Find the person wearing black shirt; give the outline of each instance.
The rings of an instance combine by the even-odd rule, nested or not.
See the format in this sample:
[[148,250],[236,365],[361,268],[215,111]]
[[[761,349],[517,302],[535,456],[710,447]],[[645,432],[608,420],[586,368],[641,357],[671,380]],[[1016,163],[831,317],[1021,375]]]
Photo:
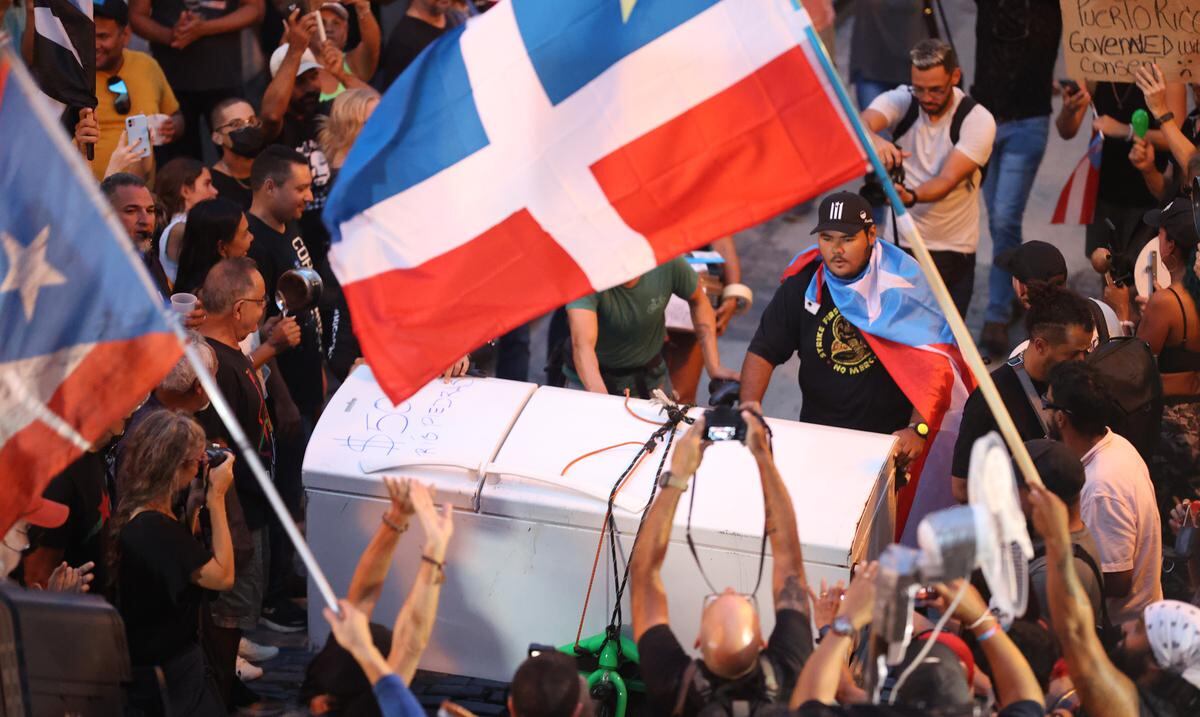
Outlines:
[[[227,591],[234,583],[233,547],[225,507],[225,495],[233,479],[234,458],[230,456],[209,472],[205,503],[211,527],[211,550],[202,545],[189,530],[190,516],[176,516],[172,506],[174,495],[188,486],[207,463],[204,434],[198,423],[184,414],[163,409],[148,416],[130,433],[117,483],[121,500],[109,524],[110,546],[108,558],[110,597],[124,621],[131,663],[138,674],[161,667],[172,715],[223,716],[226,711],[206,678],[204,658],[197,639],[203,590]],[[132,705],[144,707],[157,701],[158,683],[152,678],[136,681],[130,695]],[[141,694],[143,684],[152,694]]]
[[216,189],[219,197],[231,201],[244,212],[250,210],[252,195],[249,185],[252,162],[266,145],[262,123],[249,102],[236,97],[224,100],[215,106],[210,116],[211,138],[221,153],[221,158],[210,168],[213,185]]
[[746,703],[750,707],[786,700],[812,649],[810,605],[800,540],[791,498],[775,464],[762,416],[745,409],[740,413],[748,428],[745,443],[758,464],[766,513],[765,533],[769,536],[773,565],[772,590],[777,623],[764,649],[756,603],[731,589],[706,597],[698,641],[703,660],[692,662],[669,625],[668,602],[661,576],[677,507],[700,463],[704,449],[705,421],[700,417],[676,445],[670,470],[661,474],[660,492],[646,515],[630,565],[630,591],[634,637],[638,646],[647,696],[654,714],[697,715],[705,706],[705,696],[715,691],[728,701]]
[[[1032,281],[1026,286],[1030,304],[1025,321],[1030,340],[1023,354],[990,372],[997,390],[1023,441],[1046,437],[1047,430],[1041,398],[1046,393],[1049,371],[1064,361],[1084,360],[1091,349],[1095,325],[1089,301],[1069,289],[1053,284]],[[952,487],[955,498],[961,503],[967,502],[967,482],[971,452],[975,441],[991,431],[998,431],[998,424],[978,387],[966,400],[952,459]],[[1024,384],[1024,377],[1030,382],[1028,390]]]
[[852,278],[864,272],[877,241],[870,205],[856,193],[842,192],[825,197],[819,208],[819,222],[813,232],[818,235],[821,260],[783,282],[765,311],[742,366],[741,402],[761,402],[774,368],[796,353],[800,353],[799,383],[804,397],[799,419],[804,422],[896,435],[899,440],[898,452],[914,459],[923,449],[924,436],[919,433],[920,417],[913,415],[913,407],[859,331],[840,312],[827,291],[822,292],[821,304],[812,311],[804,297],[817,269],[822,266],[839,278]]
[[386,91],[395,80],[421,53],[424,49],[444,33],[447,27],[447,14],[451,6],[451,0],[412,0],[404,17],[399,20],[390,32],[373,84],[381,93]]
[[217,103],[232,95],[241,95],[242,85],[241,31],[262,21],[264,0],[209,0],[194,4],[186,0],[130,0],[130,22],[135,32],[150,42],[152,53],[161,66],[179,102],[184,119],[185,135],[179,139],[178,154],[198,158],[201,154],[200,119],[207,117]]
[[976,76],[970,94],[991,112],[997,124],[994,145],[983,189],[993,247],[985,321],[980,342],[992,355],[1000,356],[1009,349],[1008,330],[1014,297],[1010,275],[994,261],[1000,254],[1021,245],[1023,215],[1047,143],[1054,69],[1062,27],[1060,5],[1052,2],[1014,3],[1003,0],[976,0]]

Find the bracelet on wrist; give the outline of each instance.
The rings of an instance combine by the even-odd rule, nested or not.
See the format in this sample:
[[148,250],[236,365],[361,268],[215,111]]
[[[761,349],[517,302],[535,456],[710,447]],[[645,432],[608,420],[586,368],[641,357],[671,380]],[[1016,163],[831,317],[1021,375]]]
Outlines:
[[402,525],[397,524],[386,514],[382,516],[382,523],[397,533],[402,535],[408,528],[408,523],[406,522]]
[[983,633],[976,636],[976,641],[981,643],[993,637],[998,632],[999,628],[998,624],[994,624]]
[[980,627],[990,620],[995,621],[995,617],[989,612],[984,612],[982,615],[969,625],[967,627],[968,629],[973,630]]
[[436,568],[436,574],[432,581],[435,585],[444,583],[445,579],[445,570],[443,561],[439,561],[422,553],[421,560],[432,565]]

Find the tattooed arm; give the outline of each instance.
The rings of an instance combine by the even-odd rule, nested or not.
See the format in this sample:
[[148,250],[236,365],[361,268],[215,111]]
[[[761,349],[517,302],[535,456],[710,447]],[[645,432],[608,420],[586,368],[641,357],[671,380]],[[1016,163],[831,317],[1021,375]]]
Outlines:
[[1082,704],[1090,716],[1103,717],[1138,714],[1139,702],[1135,686],[1108,658],[1096,633],[1094,616],[1089,599],[1077,575],[1070,541],[1066,507],[1056,496],[1041,488],[1031,487],[1030,502],[1033,508],[1033,525],[1045,541],[1047,549],[1047,593],[1053,628],[1060,645],[1072,680],[1080,695]]
[[747,425],[746,444],[758,464],[763,491],[766,531],[770,542],[773,559],[773,591],[775,610],[791,609],[808,614],[810,605],[800,542],[793,505],[786,487],[774,463],[769,440],[762,417],[747,410],[741,413]]

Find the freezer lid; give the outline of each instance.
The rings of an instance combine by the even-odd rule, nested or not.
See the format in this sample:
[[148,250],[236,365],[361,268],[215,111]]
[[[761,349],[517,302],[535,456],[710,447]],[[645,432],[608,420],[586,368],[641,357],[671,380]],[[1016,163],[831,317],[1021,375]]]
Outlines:
[[[577,526],[600,527],[612,487],[662,419],[650,402],[603,395],[541,386],[527,403],[500,450],[480,498],[482,512]],[[768,418],[773,431],[776,462],[791,494],[806,560],[840,566],[848,565],[856,542],[867,533],[858,529],[861,521],[873,518],[879,492],[876,485],[888,475],[885,467],[893,446],[894,437]],[[764,521],[760,478],[753,458],[739,442],[710,445],[693,486],[683,496],[675,518],[674,539],[683,540],[688,504],[695,492],[692,531],[696,543],[733,550],[758,552]],[[618,528],[624,532],[636,531],[641,512],[647,503],[665,446],[659,446],[631,475],[616,497]],[[563,470],[575,459],[611,445],[619,447],[580,459],[563,476]]]
[[437,378],[397,407],[383,394],[368,366],[360,366],[347,378],[326,407],[310,439],[303,464],[304,487],[348,494],[386,497],[383,474],[409,476],[434,484],[440,500],[450,500],[459,508],[472,509],[481,474],[479,468],[491,461],[536,385],[499,379],[463,377],[446,382]]

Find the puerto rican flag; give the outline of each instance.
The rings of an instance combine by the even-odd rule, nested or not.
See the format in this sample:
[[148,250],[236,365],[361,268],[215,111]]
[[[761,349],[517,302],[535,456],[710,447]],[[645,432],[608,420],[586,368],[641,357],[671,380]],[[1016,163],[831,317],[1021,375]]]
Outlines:
[[[841,279],[819,266],[806,292],[806,308],[815,312],[826,290],[844,317],[860,331],[896,383],[931,428],[924,455],[909,468],[911,480],[897,495],[897,538],[908,544],[915,544],[915,528],[927,513],[956,504],[951,489],[951,464],[963,407],[976,382],[961,354],[951,330],[916,260],[890,242],[878,240],[864,273],[852,280]],[[815,247],[798,254],[782,276],[783,280],[798,273],[814,261],[821,262],[819,250]]]
[[1088,225],[1092,223],[1097,199],[1102,147],[1104,136],[1097,132],[1092,136],[1085,154],[1067,180],[1060,193],[1050,224]]
[[383,389],[394,402],[405,399],[464,353],[579,296],[623,283],[684,252],[750,226],[865,173],[865,157],[823,71],[808,15],[791,0],[637,0],[624,22],[618,0],[514,0],[502,3],[431,45],[389,89],[347,159],[323,214],[333,236],[331,263],[345,290],[361,345]]
[[93,179],[28,74],[7,48],[0,47],[0,137],[9,138],[0,155],[0,358],[0,535],[4,534],[35,495],[117,421],[129,414],[174,365],[183,351],[147,291],[148,279],[127,238],[119,230]]

